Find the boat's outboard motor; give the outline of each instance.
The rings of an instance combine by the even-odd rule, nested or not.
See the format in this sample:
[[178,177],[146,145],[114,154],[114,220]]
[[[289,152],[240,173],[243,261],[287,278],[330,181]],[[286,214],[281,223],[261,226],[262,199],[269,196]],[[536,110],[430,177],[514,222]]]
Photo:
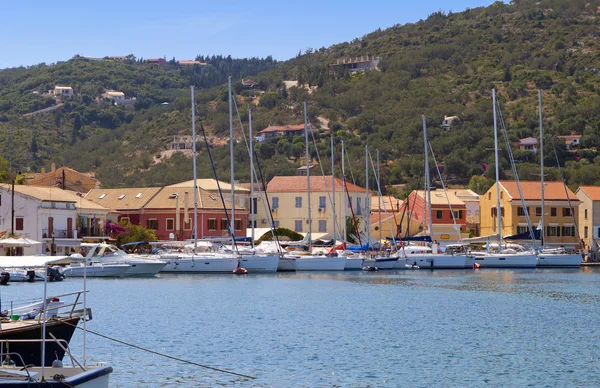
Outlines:
[[10,279],[10,274],[7,272],[1,272],[0,275],[0,285],[7,285]]
[[60,271],[60,267],[56,266],[52,267],[48,267],[47,272],[48,280],[51,281],[60,281],[64,279],[65,275]]
[[35,271],[33,270],[30,270],[26,271],[26,281],[31,282],[33,282],[35,279]]

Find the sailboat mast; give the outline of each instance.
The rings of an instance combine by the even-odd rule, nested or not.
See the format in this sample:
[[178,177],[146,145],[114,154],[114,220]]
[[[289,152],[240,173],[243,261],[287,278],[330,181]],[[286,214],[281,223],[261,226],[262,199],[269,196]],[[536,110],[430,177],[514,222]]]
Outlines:
[[544,196],[545,191],[544,174],[544,163],[543,152],[544,148],[543,131],[543,126],[542,122],[543,118],[542,105],[542,100],[541,89],[538,89],[539,111],[540,140],[540,165],[541,187],[541,219],[540,223],[541,227],[540,236],[540,241],[542,248],[544,245],[544,224],[545,203]]
[[[347,196],[345,193],[342,195],[343,199],[342,207],[343,209],[343,218],[342,222],[343,228],[343,237],[344,247],[346,247],[347,241],[347,229],[346,218],[347,200]],[[341,143],[342,165],[342,190],[346,190],[345,179],[345,149],[344,142],[342,139]]]
[[309,253],[312,252],[312,226],[311,211],[310,188],[310,168],[309,147],[309,143],[307,117],[307,113],[306,102],[304,102],[304,118],[305,140],[306,163],[307,183],[307,198],[308,220],[308,248]]
[[378,168],[377,169],[378,199],[378,203],[379,213],[378,217],[379,221],[379,242],[381,243],[382,239],[381,218],[381,187],[380,166],[380,160],[379,151],[377,148],[376,152],[377,158],[377,164]]
[[500,252],[502,249],[501,243],[502,241],[502,233],[501,226],[502,228],[501,217],[500,195],[499,174],[499,163],[498,140],[497,118],[496,107],[496,93],[495,89],[492,89],[493,105],[493,113],[494,135],[495,161],[496,187],[497,214],[498,230],[498,248]]
[[253,143],[252,120],[252,113],[249,105],[248,109],[249,115],[249,137],[250,142],[249,146],[250,150],[250,187],[251,191],[250,200],[251,222],[251,235],[252,241],[251,246],[254,247],[255,235],[254,224],[255,226],[255,212],[254,191],[253,187],[254,181],[254,175],[253,152]]
[[[365,182],[365,198],[364,202],[365,212],[364,211],[365,219],[365,235],[367,238],[367,245],[370,241],[370,224],[369,226],[370,220],[370,214],[368,214],[367,209],[368,202],[369,196],[369,180],[368,149],[368,145],[365,145],[365,175],[366,173]],[[369,215],[369,217],[366,216]]]
[[337,220],[335,202],[335,173],[334,175],[335,168],[334,145],[334,136],[332,133],[331,138],[331,165],[332,171],[331,169],[332,177],[332,203],[333,225],[333,233],[334,245],[336,240],[336,226]]
[[427,198],[426,200],[427,216],[429,219],[429,231],[430,239],[433,235],[432,225],[433,223],[432,212],[430,186],[429,156],[428,151],[428,144],[426,124],[426,116],[424,115],[422,116],[423,126],[424,145],[425,167],[425,174],[426,184],[425,186]]
[[231,177],[230,175],[231,189],[231,216],[230,227],[232,239],[232,246],[235,245],[235,205],[234,182],[234,149],[233,126],[232,97],[232,93],[231,76],[229,76],[228,81],[229,107],[229,114],[230,136],[230,169]]
[[198,225],[197,221],[198,211],[198,197],[197,176],[196,157],[197,159],[196,138],[195,111],[194,86],[191,86],[191,97],[192,119],[192,130],[193,152],[193,160],[194,200],[194,253],[197,249],[198,231]]

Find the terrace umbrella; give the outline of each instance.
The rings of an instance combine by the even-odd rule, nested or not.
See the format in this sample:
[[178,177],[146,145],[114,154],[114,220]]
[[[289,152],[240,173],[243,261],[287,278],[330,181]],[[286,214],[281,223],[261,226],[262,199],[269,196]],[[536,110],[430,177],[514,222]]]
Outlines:
[[41,244],[41,242],[24,237],[5,237],[0,239],[0,248],[10,248],[12,253],[14,248],[23,248],[30,247],[33,245]]

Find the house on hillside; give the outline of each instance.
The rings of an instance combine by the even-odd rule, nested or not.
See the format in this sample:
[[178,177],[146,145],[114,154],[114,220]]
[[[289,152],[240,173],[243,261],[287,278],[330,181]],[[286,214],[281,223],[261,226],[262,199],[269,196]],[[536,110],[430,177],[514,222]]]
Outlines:
[[567,151],[568,150],[573,150],[579,148],[580,144],[581,135],[567,135],[565,136],[558,136],[558,138],[562,139],[565,143]]
[[166,62],[166,58],[150,58],[146,59],[147,64],[148,63],[155,64],[165,64]]
[[[348,194],[347,196],[341,179],[335,177],[335,195],[332,195],[332,176],[310,176],[310,218],[312,222],[313,237],[333,238],[334,224],[338,238],[345,222],[343,218],[345,205],[348,217],[353,213],[364,230],[365,216],[369,216],[370,204],[364,188],[346,182]],[[308,185],[307,178],[302,176],[279,176],[272,179],[267,186],[267,191],[268,200],[271,206],[271,215],[267,214],[264,208],[259,205],[256,217],[259,221],[259,227],[269,227],[272,215],[276,227],[284,227],[300,233],[309,232]],[[335,218],[330,199],[334,198],[335,206]],[[264,193],[260,194],[264,197]]]
[[100,187],[100,182],[96,179],[94,173],[82,173],[67,167],[56,168],[54,163],[52,163],[50,172],[46,173],[44,168],[40,173],[28,173],[25,179],[25,185],[45,187],[57,187],[81,193],[86,193],[90,190]]
[[69,98],[73,96],[73,91],[72,87],[68,86],[60,86],[56,85],[53,91],[50,91],[50,94],[52,94],[57,97]]
[[538,152],[538,138],[529,137],[528,138],[520,139],[517,145],[519,149],[524,150],[530,151],[536,153]]
[[340,58],[336,60],[336,63],[329,65],[333,68],[338,67],[342,67],[346,69],[351,72],[357,72],[369,70],[374,69],[378,69],[378,65],[381,58],[378,56],[371,56],[367,55],[367,56],[356,57],[352,58]]
[[[258,132],[257,138],[260,141],[278,137],[281,138],[293,139],[296,136],[300,136],[304,137],[304,124],[300,124],[298,125],[289,125],[279,126],[271,125],[264,129]],[[307,129],[311,132],[315,130],[314,126],[309,124]]]
[[[563,245],[572,247],[576,246],[579,242],[575,228],[575,223],[579,216],[579,206],[581,202],[576,195],[561,182],[545,181],[544,198],[544,210],[541,206],[541,184],[537,181],[520,181],[520,186],[532,227],[540,227],[541,217],[543,211],[545,220],[544,231],[546,245]],[[501,237],[529,232],[526,213],[522,203],[518,185],[515,181],[500,181],[492,186],[480,199],[481,236],[498,235],[498,222],[496,192],[496,185],[499,185],[500,194],[501,228]]]
[[444,131],[448,131],[453,128],[452,127],[453,123],[454,123],[458,120],[458,116],[444,116],[444,120],[442,122],[441,127]]
[[182,66],[191,66],[195,65],[206,66],[207,64],[208,63],[198,61],[196,60],[179,60],[177,63]]
[[110,100],[115,104],[113,105],[126,105],[134,103],[136,99],[135,98],[127,98],[123,92],[111,90],[107,90],[109,91],[105,91],[102,95],[103,98]]
[[241,83],[244,88],[250,89],[254,88],[254,87],[257,83],[254,81],[249,79],[245,80],[242,79]]
[[21,185],[14,186],[14,220],[11,221],[12,195],[12,187],[7,184],[0,184],[0,229],[9,230],[13,224],[15,234],[43,242],[25,249],[18,253],[26,255],[45,254],[68,255],[86,239],[93,239],[104,236],[104,226],[109,209],[86,200],[75,192],[54,187],[44,187]]

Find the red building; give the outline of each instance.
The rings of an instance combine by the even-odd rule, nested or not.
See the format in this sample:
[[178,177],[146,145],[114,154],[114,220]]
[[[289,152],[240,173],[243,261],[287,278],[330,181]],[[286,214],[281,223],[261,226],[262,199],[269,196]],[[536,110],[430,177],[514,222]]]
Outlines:
[[[109,217],[113,222],[127,221],[153,230],[159,240],[167,240],[173,235],[176,240],[184,240],[193,238],[194,220],[194,187],[165,187],[160,188],[95,189],[88,192],[85,198],[111,209]],[[229,236],[227,216],[219,196],[198,188],[198,238]],[[246,237],[247,211],[240,206],[236,206],[235,211],[235,237]],[[231,218],[231,204],[226,200],[225,205]]]

